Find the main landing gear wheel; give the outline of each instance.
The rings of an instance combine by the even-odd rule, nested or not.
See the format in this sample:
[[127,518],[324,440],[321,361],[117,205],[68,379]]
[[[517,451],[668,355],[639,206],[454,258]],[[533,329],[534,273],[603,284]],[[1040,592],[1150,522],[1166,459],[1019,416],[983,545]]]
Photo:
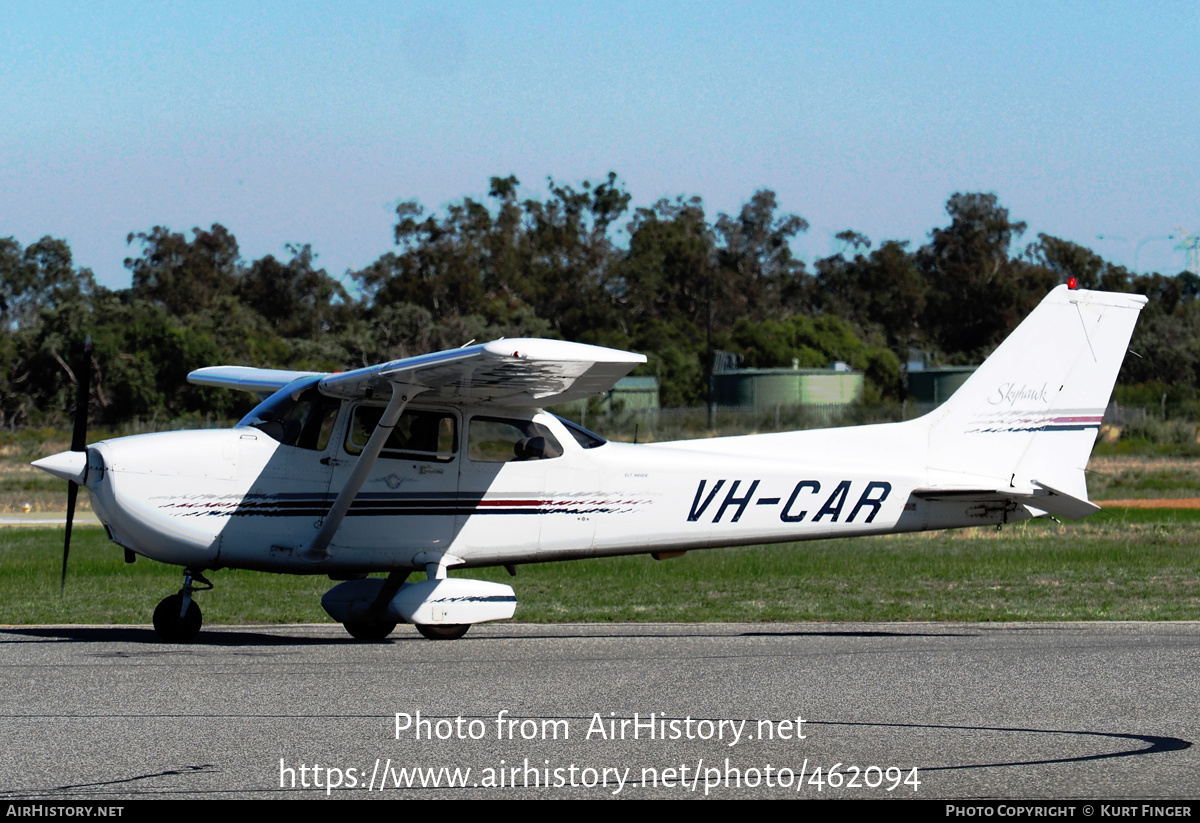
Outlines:
[[170,643],[187,643],[192,641],[198,633],[202,624],[202,613],[197,604],[190,599],[184,612],[182,593],[165,597],[154,610],[153,623],[156,632],[163,641]]
[[416,624],[416,628],[421,635],[430,640],[454,640],[462,638],[468,631],[471,624],[451,625],[438,625]]
[[368,641],[378,641],[387,638],[398,624],[392,623],[348,622],[343,624],[347,632],[357,640]]

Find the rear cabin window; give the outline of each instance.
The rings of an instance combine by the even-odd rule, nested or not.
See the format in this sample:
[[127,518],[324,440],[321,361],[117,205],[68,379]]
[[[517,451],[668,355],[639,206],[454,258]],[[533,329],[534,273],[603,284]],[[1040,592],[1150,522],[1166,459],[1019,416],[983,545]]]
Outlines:
[[605,445],[608,441],[598,435],[567,419],[557,415],[554,415],[559,421],[579,444],[583,449],[590,449]]
[[[456,418],[449,412],[422,410],[405,410],[382,449],[381,456],[386,458],[413,459],[430,462],[451,462],[457,450],[457,435]],[[347,452],[356,455],[362,453],[385,410],[381,407],[359,405],[354,411],[345,446]]]
[[500,463],[555,458],[561,456],[563,451],[560,443],[546,427],[534,421],[484,417],[475,417],[470,420],[468,438],[468,458],[477,462]]

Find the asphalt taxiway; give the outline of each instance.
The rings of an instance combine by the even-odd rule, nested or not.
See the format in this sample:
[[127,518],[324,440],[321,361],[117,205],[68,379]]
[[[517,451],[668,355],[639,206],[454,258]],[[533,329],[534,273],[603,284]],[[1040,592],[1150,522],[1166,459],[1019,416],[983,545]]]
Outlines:
[[456,642],[429,642],[404,625],[385,643],[355,643],[337,626],[208,628],[189,646],[164,645],[145,627],[0,627],[0,793],[4,798],[110,801],[132,798],[387,797],[849,797],[1123,799],[1182,799],[1200,796],[1200,623],[1116,624],[483,625]]

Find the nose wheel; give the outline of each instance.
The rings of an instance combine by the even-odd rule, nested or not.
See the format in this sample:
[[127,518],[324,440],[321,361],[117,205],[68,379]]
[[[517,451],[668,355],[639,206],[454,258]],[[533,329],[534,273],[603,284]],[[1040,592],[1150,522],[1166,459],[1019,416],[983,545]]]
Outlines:
[[155,609],[153,615],[153,625],[160,639],[169,643],[190,643],[198,633],[202,624],[202,614],[199,606],[191,599],[194,592],[212,589],[213,585],[198,572],[187,570],[184,574],[184,583],[179,593],[164,598]]

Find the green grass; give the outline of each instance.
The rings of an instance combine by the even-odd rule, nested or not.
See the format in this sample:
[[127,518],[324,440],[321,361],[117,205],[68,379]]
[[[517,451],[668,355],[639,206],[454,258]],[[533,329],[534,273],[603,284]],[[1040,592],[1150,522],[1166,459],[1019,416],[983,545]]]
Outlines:
[[[140,558],[133,564],[124,564],[123,549],[108,541],[102,529],[92,527],[74,529],[66,586],[59,596],[63,534],[61,529],[0,529],[0,624],[59,623],[94,624],[149,624],[152,609],[163,596],[178,591],[182,581],[181,569]],[[231,570],[211,574],[216,589],[196,596],[204,608],[206,623],[272,623],[329,621],[319,604],[320,595],[332,585],[326,577],[295,577]]]
[[[532,622],[889,621],[1200,620],[1200,510],[1107,510],[1076,525],[1038,521],[996,529],[972,529],[934,534],[878,537],[696,552],[663,562],[640,556],[521,566],[514,580],[501,569],[468,570],[455,574],[511,583],[519,599],[516,620]],[[50,530],[0,530],[0,623],[146,623],[157,600],[180,587],[180,570],[142,559],[130,566],[98,528],[77,529],[65,594],[60,597],[61,532]],[[321,594],[333,585],[328,579],[226,570],[210,574],[216,590],[198,595],[208,624],[329,622],[319,604]]]

